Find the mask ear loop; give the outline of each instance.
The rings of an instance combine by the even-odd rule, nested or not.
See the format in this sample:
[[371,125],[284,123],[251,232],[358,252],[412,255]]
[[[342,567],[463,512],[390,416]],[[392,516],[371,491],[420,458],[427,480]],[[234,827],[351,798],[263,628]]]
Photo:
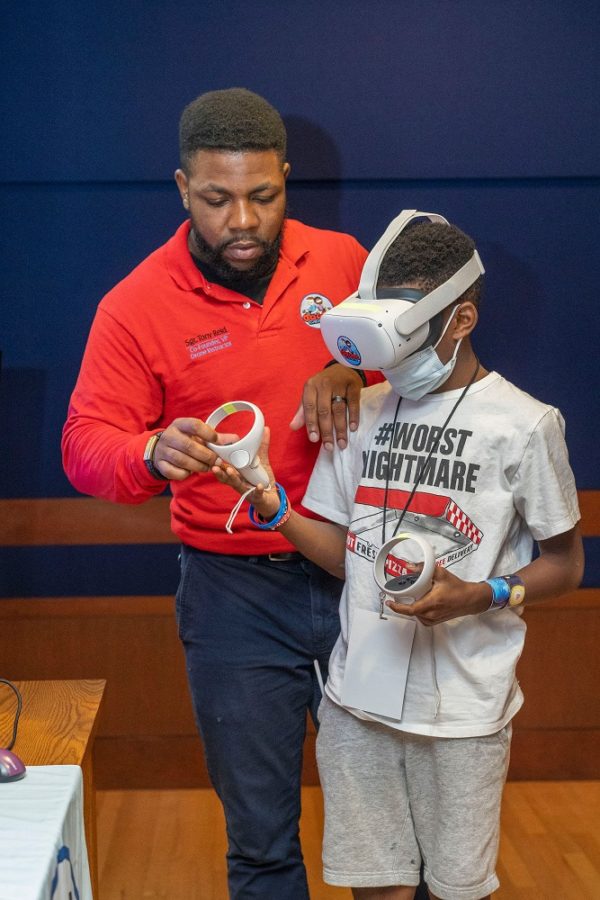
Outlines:
[[[435,343],[432,344],[432,348],[435,350],[438,346],[449,329],[451,323],[455,316],[455,315],[460,308],[463,303],[457,303],[453,308],[449,317],[445,325],[441,328],[441,332]],[[459,346],[462,339],[457,342],[457,346],[453,354],[453,358],[456,354]]]

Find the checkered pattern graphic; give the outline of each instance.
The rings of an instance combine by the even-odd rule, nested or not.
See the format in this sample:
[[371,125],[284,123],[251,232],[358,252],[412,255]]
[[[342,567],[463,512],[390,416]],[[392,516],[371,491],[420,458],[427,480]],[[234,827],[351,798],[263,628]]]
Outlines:
[[465,513],[458,507],[454,501],[450,501],[446,510],[445,517],[455,528],[468,537],[470,541],[477,545],[481,542],[483,535],[481,531],[475,527],[473,523]]

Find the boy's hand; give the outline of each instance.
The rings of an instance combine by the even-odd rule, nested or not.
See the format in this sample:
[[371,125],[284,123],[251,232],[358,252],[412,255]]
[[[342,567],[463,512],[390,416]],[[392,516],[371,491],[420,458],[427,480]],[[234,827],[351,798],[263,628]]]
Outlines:
[[269,486],[261,484],[254,486],[241,476],[237,469],[230,464],[220,459],[212,466],[212,472],[219,482],[229,485],[241,495],[253,487],[253,491],[247,498],[261,516],[267,520],[273,518],[279,510],[280,500],[275,487],[275,476],[270,465],[268,453],[270,441],[270,429],[265,426],[263,438],[258,453],[262,465],[269,477]]
[[436,566],[434,570],[433,583],[430,591],[417,601],[407,605],[391,600],[386,600],[386,605],[395,612],[405,615],[416,617],[423,625],[430,626],[439,624],[454,618],[483,612],[489,608],[491,600],[491,588],[486,583],[466,582],[454,575],[444,567]]

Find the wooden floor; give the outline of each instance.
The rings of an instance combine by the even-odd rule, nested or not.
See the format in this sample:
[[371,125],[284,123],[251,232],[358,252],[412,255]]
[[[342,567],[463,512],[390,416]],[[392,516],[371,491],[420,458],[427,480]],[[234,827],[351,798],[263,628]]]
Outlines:
[[[183,790],[179,791],[98,791],[98,828],[101,900],[227,900],[224,825],[220,806],[211,790]],[[509,782],[504,795],[499,873],[501,885],[493,900],[600,900],[600,781],[580,782]],[[304,787],[303,794],[302,841],[312,900],[350,900],[350,890],[327,887],[321,880],[320,845],[322,829],[322,808],[320,792],[317,787]]]

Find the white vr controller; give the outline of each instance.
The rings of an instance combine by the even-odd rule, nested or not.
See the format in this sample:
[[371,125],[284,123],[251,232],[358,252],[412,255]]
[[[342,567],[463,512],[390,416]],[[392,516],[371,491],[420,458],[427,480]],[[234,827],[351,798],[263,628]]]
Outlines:
[[254,415],[254,422],[249,432],[239,440],[229,444],[223,445],[207,442],[207,446],[217,454],[220,458],[234,466],[247,481],[254,485],[262,484],[265,488],[269,488],[269,478],[265,470],[260,463],[258,452],[261,443],[264,430],[264,417],[260,409],[250,402],[237,400],[222,404],[206,418],[206,423],[214,428],[224,419],[236,412],[251,411]]
[[[419,599],[429,591],[432,585],[435,562],[434,552],[430,544],[418,535],[408,532],[398,534],[383,544],[378,553],[374,565],[374,578],[381,591],[390,596],[403,602],[413,602]],[[392,551],[398,544],[409,540],[414,541],[420,548],[423,555],[422,568],[417,578],[413,575],[394,575],[386,571],[386,562]]]

